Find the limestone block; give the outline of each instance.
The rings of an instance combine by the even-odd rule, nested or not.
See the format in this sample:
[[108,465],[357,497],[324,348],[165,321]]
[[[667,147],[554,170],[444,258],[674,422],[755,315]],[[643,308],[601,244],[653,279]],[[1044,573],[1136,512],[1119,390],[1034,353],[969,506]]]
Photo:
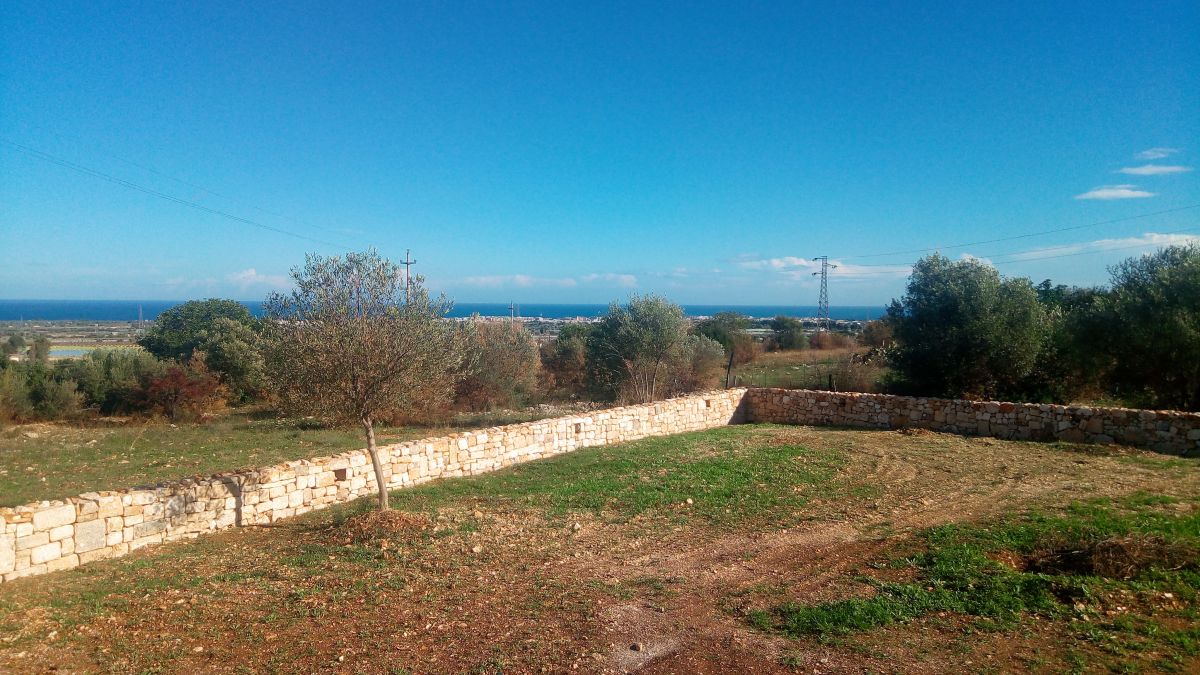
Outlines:
[[96,520],[78,524],[75,528],[75,553],[90,551],[104,546],[106,542],[106,529],[105,522],[101,520]]
[[38,511],[33,514],[32,523],[35,530],[49,530],[57,527],[74,523],[76,518],[76,510],[74,505],[67,504],[48,508]]
[[67,525],[62,525],[54,528],[49,531],[49,541],[59,541],[72,537],[75,530],[75,525]]
[[38,565],[57,558],[61,556],[61,547],[59,542],[52,542],[33,548],[31,551],[30,561],[31,565]]
[[79,566],[79,556],[73,553],[52,560],[48,560],[46,564],[46,571],[50,572],[73,568]]
[[16,538],[16,551],[29,550],[49,543],[49,534],[46,532],[37,532],[27,536]]
[[0,574],[11,572],[15,569],[16,563],[16,538],[12,535],[3,533],[0,537]]

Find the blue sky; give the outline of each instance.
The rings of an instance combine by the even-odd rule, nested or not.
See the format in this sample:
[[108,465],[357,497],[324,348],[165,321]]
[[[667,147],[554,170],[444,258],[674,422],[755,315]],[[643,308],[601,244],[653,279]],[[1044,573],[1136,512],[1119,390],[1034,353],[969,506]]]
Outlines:
[[[460,301],[601,302],[654,291],[686,303],[815,304],[812,257],[827,254],[840,264],[831,277],[832,304],[880,304],[901,293],[908,265],[926,248],[991,260],[1003,273],[1077,284],[1103,283],[1107,264],[1200,233],[1200,149],[1200,3],[1168,3],[582,3],[3,3],[0,17],[0,298],[259,298],[282,284],[307,251],[329,254],[372,246],[397,259],[410,247],[430,285]],[[130,184],[242,219],[234,219],[133,189]],[[1066,231],[984,244],[951,247],[1049,230]]]

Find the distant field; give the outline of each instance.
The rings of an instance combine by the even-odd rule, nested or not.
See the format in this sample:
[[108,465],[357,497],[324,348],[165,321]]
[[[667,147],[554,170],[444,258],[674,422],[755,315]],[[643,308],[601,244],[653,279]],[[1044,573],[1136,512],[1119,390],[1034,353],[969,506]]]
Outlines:
[[[301,420],[282,419],[245,412],[238,412],[210,423],[170,425],[159,421],[107,427],[82,427],[56,423],[23,425],[0,430],[0,506],[11,506],[38,500],[72,496],[82,492],[136,486],[171,479],[267,465],[366,447],[361,429],[317,429]],[[378,431],[379,443],[393,443],[466,429],[518,422],[556,414],[566,414],[560,411],[462,415],[446,426],[383,428]]]
[[745,425],[578,451],[471,478],[442,480],[392,493],[396,517],[362,521],[372,498],[260,527],[228,531],[138,551],[128,556],[0,585],[0,672],[489,673],[579,672],[583,673],[1140,672],[1200,672],[1200,465],[1195,461],[1110,446],[1053,445],[936,434]]
[[801,389],[827,389],[832,374],[835,389],[845,391],[879,391],[878,383],[885,373],[883,368],[873,365],[850,364],[852,355],[866,353],[869,348],[857,347],[822,350],[811,349],[770,352],[761,355],[753,362],[734,369],[734,383],[739,386],[756,386]]

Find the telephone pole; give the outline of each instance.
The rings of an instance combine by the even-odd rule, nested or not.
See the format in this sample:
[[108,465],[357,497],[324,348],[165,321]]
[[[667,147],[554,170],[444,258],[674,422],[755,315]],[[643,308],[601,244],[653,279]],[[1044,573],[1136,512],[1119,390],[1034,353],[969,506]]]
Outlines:
[[406,259],[400,263],[405,267],[405,302],[408,302],[411,291],[411,276],[410,267],[418,261],[411,259],[410,250],[406,248]]
[[828,270],[832,268],[836,269],[837,265],[829,265],[828,256],[821,256],[813,259],[821,262],[821,271],[813,273],[813,276],[820,276],[820,292],[818,310],[818,331],[828,331],[830,323],[829,312],[828,287]]
[[510,326],[515,325],[515,318],[517,315],[518,308],[514,302],[510,301],[510,307],[509,305],[510,315]]

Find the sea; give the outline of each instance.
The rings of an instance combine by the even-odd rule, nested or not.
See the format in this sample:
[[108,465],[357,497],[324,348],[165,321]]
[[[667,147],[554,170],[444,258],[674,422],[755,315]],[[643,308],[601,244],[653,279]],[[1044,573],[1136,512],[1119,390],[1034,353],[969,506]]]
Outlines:
[[[152,320],[166,310],[185,302],[181,300],[0,300],[0,321],[36,320],[49,321],[136,321],[140,310],[142,319]],[[754,318],[768,318],[781,315],[795,317],[815,317],[818,313],[818,307],[807,305],[685,305],[682,310],[690,317],[710,316],[723,311],[735,311]],[[522,317],[552,319],[589,318],[603,315],[608,310],[608,304],[548,304],[530,303],[516,305],[517,314]],[[509,303],[469,303],[455,303],[449,317],[485,316],[506,317],[510,315]],[[883,316],[886,308],[879,306],[830,306],[830,318],[836,320],[872,320]],[[262,313],[261,301],[242,301],[256,317]]]

